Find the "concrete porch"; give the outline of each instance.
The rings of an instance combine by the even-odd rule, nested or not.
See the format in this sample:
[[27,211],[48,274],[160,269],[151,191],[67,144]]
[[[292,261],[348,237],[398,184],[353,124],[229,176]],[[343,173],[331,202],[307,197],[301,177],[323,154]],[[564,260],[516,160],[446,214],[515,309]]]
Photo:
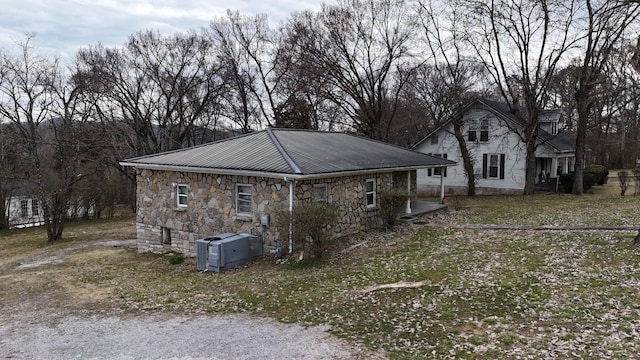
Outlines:
[[411,213],[406,213],[399,216],[398,220],[403,221],[412,221],[418,216],[449,208],[447,204],[441,204],[440,202],[417,200],[411,202]]

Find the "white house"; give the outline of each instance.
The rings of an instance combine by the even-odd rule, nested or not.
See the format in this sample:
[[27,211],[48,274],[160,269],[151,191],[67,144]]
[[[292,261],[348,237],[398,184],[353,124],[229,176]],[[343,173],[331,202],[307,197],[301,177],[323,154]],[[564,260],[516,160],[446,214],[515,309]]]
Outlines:
[[[525,184],[526,154],[525,146],[517,132],[523,129],[522,125],[510,111],[507,104],[477,98],[462,109],[462,133],[474,164],[477,194],[522,193]],[[454,135],[452,119],[450,119],[418,142],[413,148],[414,150],[455,161],[457,165],[443,169],[428,169],[418,170],[417,179],[417,190],[419,195],[426,196],[439,195],[442,175],[446,180],[448,194],[467,194],[467,179],[463,166],[463,162],[459,144]],[[560,110],[544,110],[539,118],[540,128],[538,135],[538,144],[536,152],[537,172],[536,183],[542,185],[552,184],[557,187],[557,177],[561,174],[573,171],[575,156],[575,140],[560,130],[562,117]]]

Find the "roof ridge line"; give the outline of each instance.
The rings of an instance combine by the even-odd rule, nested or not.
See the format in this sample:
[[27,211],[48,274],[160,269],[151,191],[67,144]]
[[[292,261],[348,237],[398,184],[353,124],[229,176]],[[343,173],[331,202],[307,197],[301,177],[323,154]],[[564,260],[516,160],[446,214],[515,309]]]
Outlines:
[[301,170],[297,164],[292,158],[286,151],[273,132],[271,128],[267,128],[266,131],[270,139],[278,151],[285,160],[289,165],[295,174],[303,174],[302,170]]

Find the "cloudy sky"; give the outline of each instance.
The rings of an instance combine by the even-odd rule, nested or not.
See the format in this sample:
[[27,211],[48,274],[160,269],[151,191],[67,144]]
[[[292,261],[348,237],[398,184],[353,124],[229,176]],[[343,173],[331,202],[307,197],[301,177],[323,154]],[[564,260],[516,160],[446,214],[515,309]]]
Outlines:
[[[59,56],[64,60],[70,60],[79,48],[100,43],[107,47],[124,45],[129,35],[143,29],[156,29],[163,33],[172,33],[197,29],[208,24],[213,18],[224,16],[227,9],[236,10],[245,15],[266,14],[273,26],[285,21],[292,12],[308,9],[318,10],[323,0],[83,0],[0,0],[0,51],[16,51],[16,41],[25,40],[25,33],[35,33],[34,45],[37,53],[49,56],[54,55]],[[332,4],[331,0],[323,1]]]

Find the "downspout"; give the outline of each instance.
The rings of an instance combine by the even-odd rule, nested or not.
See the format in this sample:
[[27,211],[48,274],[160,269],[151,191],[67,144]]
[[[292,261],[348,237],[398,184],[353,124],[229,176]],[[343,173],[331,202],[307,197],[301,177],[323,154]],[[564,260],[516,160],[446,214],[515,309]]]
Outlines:
[[292,180],[288,180],[285,176],[284,181],[289,183],[289,254],[290,256],[293,252],[293,224],[292,220],[293,212],[293,208],[294,186],[294,182],[296,182]]
[[411,170],[408,170],[407,173],[407,194],[409,195],[406,202],[406,208],[405,212],[410,215],[412,211],[411,206]]

